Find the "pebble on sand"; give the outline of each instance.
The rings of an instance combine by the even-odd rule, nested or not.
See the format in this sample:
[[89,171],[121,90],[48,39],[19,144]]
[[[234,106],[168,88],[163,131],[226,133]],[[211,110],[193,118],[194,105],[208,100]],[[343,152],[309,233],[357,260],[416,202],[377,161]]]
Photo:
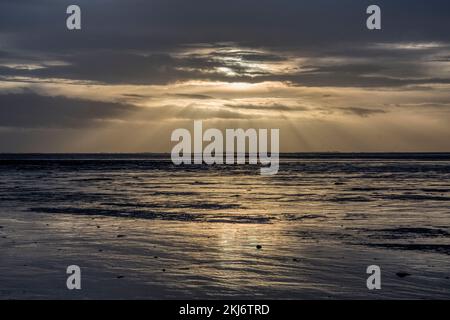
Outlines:
[[262,249],[262,246],[260,245],[256,245],[256,249],[259,249],[257,250]]
[[116,238],[122,238],[126,237],[126,235],[120,234],[116,236],[118,237]]
[[404,278],[410,276],[412,275],[406,272],[397,272],[396,275],[401,278]]

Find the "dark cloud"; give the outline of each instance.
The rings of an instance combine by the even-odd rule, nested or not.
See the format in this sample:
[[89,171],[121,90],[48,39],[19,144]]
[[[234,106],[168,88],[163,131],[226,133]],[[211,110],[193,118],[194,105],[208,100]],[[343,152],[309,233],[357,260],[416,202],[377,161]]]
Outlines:
[[[168,53],[162,54],[152,54],[144,55],[139,53],[106,51],[93,51],[74,55],[66,55],[58,58],[64,60],[67,64],[46,65],[38,69],[31,69],[17,68],[6,66],[0,67],[0,77],[14,76],[46,79],[47,78],[62,78],[72,80],[84,80],[107,84],[166,84],[178,81],[195,79],[225,81],[232,81],[236,80],[258,82],[257,76],[269,76],[269,74],[248,71],[246,67],[232,62],[222,61],[212,54],[204,55],[193,54],[182,57],[174,57]],[[227,68],[237,76],[228,76],[215,70],[220,68]]]
[[449,56],[445,56],[432,59],[429,61],[438,62],[450,62],[450,54]]
[[101,83],[118,84],[116,83],[141,84],[161,84],[189,78],[186,72],[176,70],[177,64],[175,60],[169,54],[154,54],[147,56],[122,52],[91,52],[65,57],[66,65],[48,66],[42,69],[28,70],[4,67],[0,69],[0,75],[7,76],[17,76],[41,78],[61,78],[73,80],[87,80]]
[[382,114],[387,112],[386,110],[378,109],[372,109],[360,107],[342,107],[338,109],[344,112],[344,113],[349,114],[355,115],[361,117],[367,117],[378,114]]
[[[430,50],[420,51],[411,50],[398,57],[381,57],[377,59],[370,55],[370,51],[364,51],[367,55],[358,57],[359,61],[354,61],[354,57],[346,57],[344,51],[329,58],[330,62],[324,62],[327,58],[303,57],[305,61],[303,65],[299,62],[297,71],[292,71],[288,73],[279,73],[268,69],[263,71],[253,69],[245,62],[251,60],[235,60],[243,58],[240,51],[221,54],[217,56],[213,53],[203,55],[197,54],[190,54],[182,56],[173,56],[167,53],[163,54],[144,54],[128,52],[96,51],[74,55],[59,56],[59,60],[65,59],[66,64],[45,65],[37,69],[20,68],[8,66],[0,66],[0,77],[7,79],[11,77],[29,77],[33,79],[46,79],[57,78],[92,81],[105,84],[166,84],[185,80],[202,80],[257,83],[264,81],[283,81],[296,85],[320,87],[325,86],[348,87],[397,87],[428,84],[450,84],[450,77],[444,74],[432,76],[429,72],[428,57],[440,53],[441,47],[430,53]],[[290,57],[281,55],[261,54],[255,52],[261,62],[273,62],[276,55],[276,61],[283,62],[288,62]],[[230,73],[219,72],[225,69]],[[235,59],[223,59],[224,56]],[[267,55],[267,61],[261,60]]]
[[128,93],[130,94],[123,94],[122,96],[129,98],[151,98],[151,96],[140,94],[134,94]]
[[137,111],[138,108],[130,105],[69,98],[59,96],[55,97],[43,96],[32,93],[24,93],[22,94],[6,94],[0,95],[0,127],[42,128],[76,128],[94,125],[100,121],[119,119]]
[[231,41],[256,46],[301,47],[324,47],[333,48],[338,43],[377,41],[381,39],[394,40],[449,39],[448,30],[448,21],[450,6],[447,0],[399,0],[395,1],[377,0],[383,11],[383,32],[368,33],[365,27],[365,10],[373,1],[335,0],[300,1],[284,0],[231,0],[223,1],[197,0],[194,4],[184,0],[119,0],[101,1],[81,0],[75,1],[82,7],[83,21],[83,32],[68,33],[65,29],[65,8],[74,1],[66,0],[33,0],[7,1],[3,0],[0,4],[0,30],[13,34],[13,41],[22,47],[37,49],[47,48],[54,51],[68,51],[81,48],[112,49],[122,48],[151,49],[173,48],[182,43],[209,43]]
[[309,108],[302,106],[290,106],[279,104],[273,103],[275,104],[225,104],[225,107],[233,109],[249,110],[270,111],[306,111],[310,110]]
[[182,119],[186,120],[205,119],[246,119],[248,115],[235,111],[224,109],[212,109],[194,105],[190,105],[186,107],[167,105],[146,108],[123,103],[105,102],[56,96],[42,96],[29,91],[23,93],[5,94],[0,95],[0,127],[33,128],[47,129],[52,128],[81,128],[98,126],[102,122],[119,120],[125,123],[159,121],[163,119]]
[[[280,81],[287,81],[295,85],[318,87],[355,87],[380,88],[387,87],[387,88],[408,86],[415,85],[440,84],[450,84],[450,78],[427,77],[423,78],[412,79],[391,78],[387,76],[378,75],[374,76],[355,75],[350,73],[344,74],[326,73],[314,72],[291,76],[285,76],[277,78]],[[276,80],[272,77],[266,77],[267,80]]]
[[449,99],[445,101],[424,102],[416,103],[405,103],[395,104],[392,106],[397,107],[410,109],[413,108],[417,108],[423,110],[429,108],[444,110],[449,109],[450,111],[450,104]]
[[[233,50],[232,52],[228,51],[222,51],[218,50],[210,53],[210,57],[221,58],[234,58],[234,59],[238,58],[243,61],[252,62],[276,62],[285,61],[286,57],[279,55],[252,51],[238,50]],[[229,49],[229,47],[222,45],[222,49]],[[220,48],[217,44],[215,48]]]
[[[21,76],[96,81],[101,83],[162,84],[191,79],[258,82],[270,80],[291,82],[295,84],[317,86],[398,86],[429,83],[448,83],[448,78],[424,76],[419,63],[430,55],[441,54],[444,49],[407,50],[386,46],[374,46],[375,43],[422,42],[450,43],[449,25],[450,15],[450,2],[443,0],[400,0],[394,1],[380,0],[376,3],[382,8],[383,28],[380,32],[369,32],[365,26],[365,10],[372,1],[330,0],[305,1],[273,0],[220,1],[198,0],[195,4],[182,0],[76,1],[82,7],[82,31],[70,32],[65,27],[65,9],[72,1],[42,0],[4,1],[0,1],[0,37],[8,46],[0,51],[0,61],[32,62],[50,60],[64,61],[68,65],[52,65],[38,70],[23,70],[6,66],[0,67],[0,76]],[[342,63],[338,62],[334,65],[311,65],[313,72],[284,75],[249,68],[228,58],[238,58],[245,62],[282,62],[294,57],[327,57],[364,58],[374,61],[368,64]],[[209,55],[196,54],[180,57],[176,55],[196,45],[214,49]],[[223,50],[231,45],[249,48],[232,51]],[[224,67],[229,69],[233,75],[213,71]],[[380,71],[385,72],[372,78],[365,75]],[[408,81],[414,72],[421,80]],[[448,54],[434,60],[445,62]]]
[[205,100],[216,99],[213,97],[208,95],[194,94],[169,94],[169,96],[174,97],[190,99],[199,100]]

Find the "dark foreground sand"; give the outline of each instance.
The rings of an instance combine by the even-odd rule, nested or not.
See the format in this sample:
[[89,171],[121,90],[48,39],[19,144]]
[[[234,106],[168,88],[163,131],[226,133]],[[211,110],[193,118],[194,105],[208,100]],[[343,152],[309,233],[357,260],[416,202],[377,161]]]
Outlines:
[[[94,298],[104,299],[209,298],[281,298],[285,299],[334,298],[433,298],[444,299],[450,297],[450,285],[448,264],[449,255],[440,253],[390,249],[352,245],[345,246],[339,241],[321,241],[305,238],[294,241],[286,241],[290,234],[296,232],[288,225],[209,224],[205,223],[190,224],[168,221],[157,221],[12,212],[1,212],[0,217],[0,252],[1,256],[0,273],[0,295],[1,299]],[[367,291],[365,268],[372,263],[382,267],[382,291]],[[66,287],[66,267],[74,263],[82,268],[82,291],[69,291]],[[399,272],[407,273],[411,276],[398,277]]]

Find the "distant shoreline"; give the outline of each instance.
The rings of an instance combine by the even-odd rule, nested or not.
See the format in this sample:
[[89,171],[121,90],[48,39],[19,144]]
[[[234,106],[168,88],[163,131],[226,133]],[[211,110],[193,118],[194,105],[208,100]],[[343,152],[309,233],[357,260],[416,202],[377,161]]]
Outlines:
[[[169,155],[170,157],[170,152],[0,152],[0,156],[5,155]],[[382,152],[384,151],[376,152],[354,152],[324,151],[319,151],[317,152],[280,152],[280,155],[369,155],[392,154],[404,155],[413,154],[445,154],[443,155],[450,154],[450,151],[446,151],[442,152],[438,151],[434,152],[421,151],[413,152],[388,152],[390,151]]]
[[[280,158],[340,158],[344,159],[349,158],[372,158],[391,159],[414,158],[450,158],[450,152],[280,152]],[[137,157],[148,158],[146,157],[166,158],[170,158],[170,153],[154,153],[150,152],[142,153],[85,153],[6,153],[0,153],[0,160],[3,159],[13,157],[29,157],[33,158],[48,157],[53,157],[57,158],[66,157],[83,157],[104,158],[117,157],[122,158]],[[246,157],[250,154],[246,153]]]

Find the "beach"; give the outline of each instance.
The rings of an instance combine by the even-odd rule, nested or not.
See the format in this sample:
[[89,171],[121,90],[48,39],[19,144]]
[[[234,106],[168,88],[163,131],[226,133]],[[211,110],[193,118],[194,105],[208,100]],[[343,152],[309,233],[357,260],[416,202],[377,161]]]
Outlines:
[[[281,157],[279,174],[268,177],[261,176],[257,167],[248,165],[219,167],[197,166],[175,167],[164,156],[140,155],[63,155],[1,156],[0,257],[0,299],[188,299],[192,298],[217,299],[450,299],[450,227],[448,223],[450,195],[450,155],[330,155],[321,155],[300,155]],[[382,290],[368,290],[366,268],[371,265],[379,265],[382,273]],[[82,290],[68,290],[66,269],[70,264],[81,267]]]

